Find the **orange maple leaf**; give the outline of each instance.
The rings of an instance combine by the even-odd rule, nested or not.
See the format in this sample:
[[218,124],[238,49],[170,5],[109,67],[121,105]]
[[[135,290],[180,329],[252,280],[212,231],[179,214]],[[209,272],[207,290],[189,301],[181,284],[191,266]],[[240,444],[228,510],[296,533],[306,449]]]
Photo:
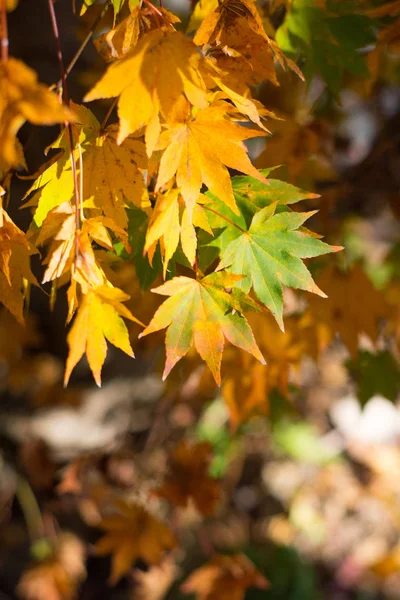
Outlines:
[[220,496],[220,483],[209,475],[209,468],[212,457],[210,444],[206,442],[190,445],[186,440],[182,440],[169,457],[169,471],[164,482],[161,487],[155,490],[156,494],[179,506],[186,507],[191,498],[199,511],[204,515],[213,515]]
[[252,562],[243,554],[237,554],[232,556],[216,554],[208,563],[193,572],[186,580],[181,588],[184,593],[188,593],[195,594],[198,600],[243,600],[247,589],[254,587],[264,589],[268,589],[268,582],[264,576],[258,571]]
[[115,514],[104,518],[98,526],[107,532],[96,544],[96,550],[99,555],[112,554],[112,570],[110,580],[112,584],[117,583],[121,577],[127,573],[138,558],[151,565],[160,563],[165,551],[173,548],[176,544],[171,532],[165,524],[140,505],[121,500],[115,502]]
[[170,297],[158,308],[150,323],[139,337],[167,328],[166,341],[167,356],[163,376],[164,380],[178,361],[185,356],[193,344],[210,369],[217,384],[221,382],[220,369],[225,337],[233,344],[245,350],[264,364],[264,360],[245,317],[240,315],[238,311],[245,310],[259,310],[259,306],[234,286],[243,277],[223,272],[210,274],[199,281],[186,277],[176,277],[151,291]]

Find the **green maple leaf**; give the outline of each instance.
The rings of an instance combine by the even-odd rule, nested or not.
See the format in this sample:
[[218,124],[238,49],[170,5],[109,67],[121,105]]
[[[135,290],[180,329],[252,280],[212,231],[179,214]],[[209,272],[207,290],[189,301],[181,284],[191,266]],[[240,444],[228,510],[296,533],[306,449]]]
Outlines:
[[301,289],[326,297],[323,291],[318,288],[301,259],[314,257],[341,250],[341,247],[331,246],[323,242],[305,229],[298,230],[315,211],[304,213],[286,212],[276,213],[277,202],[265,207],[254,215],[248,231],[242,230],[242,234],[230,243],[222,252],[222,258],[217,270],[228,268],[233,273],[247,276],[236,284],[247,294],[253,288],[260,301],[271,311],[283,331],[283,295],[282,284],[292,288]]
[[361,11],[356,2],[344,0],[327,0],[325,8],[319,7],[314,0],[293,0],[283,23],[276,32],[276,41],[281,49],[291,57],[298,57],[299,51],[305,59],[303,70],[307,80],[311,80],[312,76],[317,73],[324,79],[329,89],[333,94],[338,95],[343,84],[343,76],[347,72],[360,77],[369,77],[369,72],[365,55],[359,50],[377,42],[374,29],[377,23]]
[[251,329],[245,317],[240,313],[244,310],[260,310],[259,306],[236,287],[242,277],[231,273],[217,272],[198,280],[185,277],[176,277],[151,291],[169,297],[157,310],[151,322],[139,337],[167,328],[166,339],[166,360],[163,379],[167,377],[172,368],[188,351],[193,344],[210,369],[218,386],[221,382],[220,369],[225,338],[234,345],[248,352],[265,365],[263,357],[256,343]]
[[208,212],[209,223],[213,230],[214,235],[199,233],[199,251],[198,261],[199,267],[203,270],[207,269],[220,255],[222,249],[227,247],[229,243],[240,235],[240,230],[248,228],[255,213],[275,202],[279,203],[275,212],[288,211],[288,205],[307,199],[314,199],[320,195],[303,190],[284,181],[268,178],[269,174],[278,167],[267,168],[260,171],[268,180],[268,185],[263,183],[251,176],[236,176],[232,178],[232,186],[236,203],[241,214],[236,215],[230,208],[210,192],[204,194],[210,201],[204,206],[217,212]]
[[366,351],[361,351],[357,360],[346,361],[346,365],[356,382],[357,388],[357,394],[361,404],[365,405],[370,398],[377,394],[381,395],[393,402],[396,400],[400,386],[400,368],[394,357],[387,351],[380,352],[376,354],[372,354]]

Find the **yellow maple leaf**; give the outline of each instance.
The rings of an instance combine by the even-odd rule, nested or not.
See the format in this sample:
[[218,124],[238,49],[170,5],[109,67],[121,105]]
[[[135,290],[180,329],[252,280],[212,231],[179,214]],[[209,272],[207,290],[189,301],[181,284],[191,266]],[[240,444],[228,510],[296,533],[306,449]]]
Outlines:
[[253,176],[263,183],[267,183],[266,179],[252,164],[247,155],[244,140],[266,134],[262,132],[242,127],[229,119],[231,107],[227,102],[222,102],[197,111],[184,122],[168,124],[167,129],[162,133],[157,147],[164,150],[160,163],[156,189],[160,189],[164,185],[176,174],[176,181],[191,217],[194,205],[199,197],[203,182],[207,188],[238,215],[238,210],[234,199],[228,167]]
[[113,584],[117,583],[122,576],[127,573],[137,559],[141,559],[150,565],[160,563],[165,551],[174,547],[176,543],[169,528],[141,505],[122,501],[115,501],[115,514],[104,518],[98,526],[107,532],[96,544],[97,554],[102,555],[112,554],[112,570],[110,580]]
[[50,125],[71,119],[71,113],[65,106],[61,105],[56,95],[48,89],[45,85],[38,83],[36,73],[21,61],[14,58],[10,58],[0,63],[0,178],[11,168],[25,164],[22,149],[16,137],[17,132],[26,120],[36,125]]
[[159,113],[166,121],[170,113],[174,111],[176,103],[183,92],[192,105],[203,108],[207,106],[207,88],[203,77],[207,74],[205,60],[200,54],[194,43],[179,32],[168,29],[157,29],[144,35],[137,44],[125,57],[110,65],[104,76],[87,95],[85,100],[90,101],[100,98],[110,98],[119,96],[118,111],[120,123],[118,143],[122,142],[128,135],[146,127],[146,144],[149,156],[152,153],[160,131]]
[[165,277],[169,262],[177,248],[180,241],[184,253],[190,264],[194,265],[196,256],[197,240],[195,226],[200,227],[212,235],[212,231],[209,225],[206,213],[200,204],[196,203],[193,208],[192,223],[190,220],[187,208],[180,201],[180,197],[179,190],[174,189],[167,193],[159,195],[149,222],[144,250],[147,251],[160,239],[164,270],[164,277]]
[[[128,221],[125,206],[131,203],[143,209],[150,206],[147,190],[144,184],[143,173],[148,168],[148,162],[143,141],[130,137],[125,140],[123,145],[119,146],[116,141],[117,125],[111,125],[102,131],[99,123],[88,108],[73,104],[74,113],[79,124],[80,130],[74,153],[77,170],[78,183],[82,181],[81,189],[82,193],[82,207],[92,215],[103,214],[114,221],[117,228],[125,229]],[[25,195],[34,194],[25,206],[37,206],[34,217],[35,225],[40,226],[50,210],[66,201],[74,201],[74,181],[69,151],[69,144],[66,134],[62,134],[50,148],[63,150],[56,161],[50,160],[47,168],[39,173],[34,183]],[[75,124],[74,131],[79,126]]]
[[19,229],[13,222],[4,209],[0,205],[0,300],[19,322],[23,323],[23,312],[24,296],[22,291],[24,286],[24,281],[37,285],[37,281],[30,269],[30,256],[36,252],[28,241],[24,232]]
[[101,386],[101,370],[107,354],[107,340],[130,356],[134,357],[130,342],[127,328],[121,316],[141,324],[122,303],[129,299],[129,296],[119,289],[108,285],[104,284],[96,287],[90,287],[84,295],[76,316],[67,338],[69,349],[65,372],[64,385],[67,385],[72,371],[85,352],[97,386]]

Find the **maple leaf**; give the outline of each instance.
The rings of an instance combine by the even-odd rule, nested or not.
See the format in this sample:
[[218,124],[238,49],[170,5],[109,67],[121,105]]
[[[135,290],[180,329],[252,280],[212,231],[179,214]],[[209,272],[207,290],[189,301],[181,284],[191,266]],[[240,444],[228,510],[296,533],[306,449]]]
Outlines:
[[309,308],[307,312],[311,320],[315,325],[317,338],[321,350],[325,348],[338,333],[354,360],[357,359],[360,334],[366,334],[375,344],[379,335],[379,325],[380,321],[390,316],[390,308],[385,299],[384,295],[375,289],[359,263],[347,272],[343,272],[333,266],[325,268],[316,281],[327,291],[328,298],[322,302],[313,297],[309,297]]
[[222,395],[229,409],[231,430],[235,430],[239,425],[245,422],[253,415],[268,415],[270,410],[269,397],[271,391],[275,389],[284,397],[288,397],[289,376],[292,371],[297,372],[304,356],[308,355],[316,358],[318,354],[318,347],[315,335],[315,328],[302,316],[292,315],[285,318],[285,334],[281,331],[272,315],[260,314],[250,314],[248,320],[253,330],[257,332],[257,341],[262,352],[267,361],[267,365],[261,365],[250,356],[235,349],[224,357],[224,380],[222,388]]
[[18,584],[18,596],[26,600],[73,600],[76,596],[79,585],[86,575],[84,563],[85,557],[85,552],[83,543],[73,535],[68,533],[62,533],[57,536],[57,544],[50,557],[27,568]]
[[220,369],[225,337],[228,341],[250,353],[264,363],[263,359],[247,321],[238,311],[247,310],[257,310],[258,306],[233,286],[237,285],[242,277],[224,273],[212,273],[199,281],[186,277],[176,277],[151,291],[169,297],[158,309],[150,323],[139,337],[167,328],[166,341],[166,362],[163,375],[164,380],[174,366],[188,351],[193,344],[200,355],[209,367],[217,384],[221,382]]
[[225,80],[232,88],[242,91],[249,85],[260,83],[265,80],[270,80],[274,85],[278,83],[275,72],[274,59],[276,58],[284,69],[287,66],[293,70],[302,78],[300,71],[293,62],[284,55],[274,41],[266,34],[256,3],[252,0],[224,0],[219,2],[213,13],[206,16],[195,35],[194,42],[203,47],[209,56],[215,59],[219,68],[226,73]]
[[190,219],[194,204],[200,195],[201,187],[203,183],[223,202],[227,204],[236,214],[238,211],[233,194],[231,181],[227,167],[246,173],[267,184],[264,176],[255,169],[247,155],[243,141],[254,137],[266,135],[262,132],[245,128],[227,119],[230,108],[227,103],[223,102],[221,104],[197,111],[187,122],[168,124],[167,129],[161,134],[157,148],[165,149],[160,164],[156,187],[159,189],[164,185],[176,174],[176,182],[186,203]]
[[[144,184],[142,171],[147,170],[147,159],[143,142],[138,139],[128,138],[121,147],[116,143],[116,125],[111,125],[103,132],[98,121],[88,109],[74,104],[74,111],[81,126],[79,138],[82,153],[83,165],[80,164],[79,150],[75,149],[74,157],[77,164],[78,181],[82,177],[82,199],[83,208],[101,213],[115,222],[116,226],[122,229],[127,227],[128,220],[125,209],[125,200],[142,208],[149,206],[148,196]],[[74,197],[74,180],[69,156],[68,141],[65,133],[50,148],[63,150],[61,156],[39,175],[25,196],[35,192],[28,205],[38,205],[33,218],[39,227],[50,210],[65,201],[71,201]]]
[[361,351],[357,360],[351,360],[346,362],[346,366],[356,383],[357,389],[357,397],[361,405],[365,405],[371,398],[378,395],[383,397],[395,403],[400,387],[400,368],[398,363],[390,352],[383,351],[376,354],[372,354],[366,351]]
[[182,248],[184,254],[191,265],[195,263],[196,256],[197,240],[195,226],[200,227],[212,235],[212,231],[209,226],[207,216],[201,205],[197,203],[194,206],[192,218],[193,223],[190,221],[187,208],[180,206],[179,197],[179,190],[172,190],[166,194],[161,194],[158,198],[149,222],[144,249],[146,253],[159,239],[162,244],[162,249],[164,268],[164,279],[168,268],[168,264],[177,248],[180,240]]
[[17,132],[26,120],[36,125],[50,125],[69,120],[73,117],[70,112],[65,106],[61,105],[56,95],[48,90],[45,85],[38,83],[36,73],[21,61],[14,58],[10,58],[0,64],[0,143],[0,179],[10,168],[25,164],[22,150],[16,137]]
[[69,349],[65,372],[64,385],[67,385],[72,371],[85,352],[97,386],[101,386],[101,370],[107,354],[107,340],[133,358],[134,356],[129,340],[128,330],[121,316],[142,325],[122,303],[131,298],[119,289],[104,284],[87,290],[84,295],[73,324],[67,338]]
[[231,555],[232,556],[215,554],[208,563],[194,571],[186,580],[181,587],[184,593],[190,593],[196,595],[197,600],[243,600],[246,592],[249,588],[256,587],[262,589],[267,589],[269,584],[265,577],[258,571],[254,565],[245,555],[241,554]]
[[49,212],[38,231],[34,231],[31,235],[35,240],[37,246],[50,244],[46,258],[43,262],[47,267],[42,282],[44,283],[58,279],[71,270],[72,265],[79,266],[85,274],[87,280],[93,284],[98,285],[104,281],[101,269],[98,264],[92,247],[91,240],[109,250],[113,249],[112,240],[108,232],[108,228],[121,238],[125,245],[129,250],[128,235],[114,223],[114,221],[106,217],[95,217],[84,220],[81,229],[76,229],[76,217],[74,209],[69,202],[64,202]]
[[236,284],[247,294],[252,287],[262,303],[269,308],[283,331],[283,299],[282,284],[292,288],[306,290],[326,298],[325,293],[316,285],[301,259],[314,257],[341,250],[341,247],[330,246],[307,232],[298,229],[314,212],[305,213],[285,212],[276,213],[277,202],[258,211],[253,217],[250,228],[230,243],[223,251],[218,269],[229,268],[234,273],[245,275],[245,279]]
[[115,27],[106,33],[99,36],[94,40],[94,44],[98,52],[105,60],[109,62],[115,59],[122,58],[136,45],[140,37],[151,30],[159,28],[162,21],[164,25],[172,25],[181,21],[179,17],[162,7],[156,8],[151,8],[144,3],[134,8],[130,14]]
[[276,33],[276,41],[281,49],[286,53],[294,57],[301,51],[306,59],[304,70],[309,80],[316,72],[324,79],[328,87],[333,93],[338,94],[342,85],[344,74],[347,71],[357,76],[368,77],[368,70],[364,54],[359,50],[375,43],[374,21],[365,14],[359,14],[348,2],[328,2],[325,7],[315,3],[302,0],[294,0],[290,5],[283,23]]
[[51,210],[46,217],[39,231],[36,241],[37,246],[48,244],[46,243],[50,242],[49,250],[44,263],[48,265],[43,278],[42,283],[54,280],[61,277],[64,273],[70,270],[75,258],[75,245],[76,227],[75,214],[72,206],[67,202],[64,203]]
[[22,292],[24,285],[24,280],[28,283],[38,285],[37,281],[30,269],[30,256],[36,252],[36,251],[28,241],[24,232],[17,227],[3,208],[0,205],[0,300],[4,305],[15,317],[22,325],[24,321],[23,312],[24,297]]
[[100,98],[120,97],[118,103],[118,112],[120,123],[118,143],[122,142],[128,135],[146,127],[146,144],[149,156],[151,155],[160,132],[159,112],[166,119],[174,111],[176,103],[183,93],[192,105],[202,108],[207,107],[207,90],[204,77],[207,73],[205,62],[193,42],[180,33],[169,30],[158,29],[144,35],[137,44],[125,57],[110,65],[104,76],[84,99],[90,101]]
[[178,506],[186,507],[191,499],[202,515],[213,515],[220,496],[220,482],[209,475],[209,468],[212,457],[210,444],[206,442],[190,445],[186,440],[182,440],[169,457],[169,471],[163,484],[154,492],[159,496]]
[[296,181],[297,177],[304,181],[306,177],[312,180],[334,180],[336,175],[331,162],[325,152],[320,140],[325,139],[320,133],[328,134],[325,123],[321,120],[317,120],[311,113],[311,108],[302,99],[297,102],[296,112],[292,115],[277,111],[277,116],[282,118],[273,122],[270,127],[272,137],[268,139],[265,150],[260,154],[255,162],[258,169],[273,164],[283,164],[287,169],[291,180]]
[[104,518],[98,526],[107,532],[96,544],[96,552],[100,555],[112,554],[112,570],[110,580],[112,584],[117,583],[121,577],[127,573],[137,559],[141,559],[150,565],[160,563],[165,551],[173,548],[176,543],[170,531],[165,524],[150,513],[143,506],[123,501],[115,501],[115,514]]

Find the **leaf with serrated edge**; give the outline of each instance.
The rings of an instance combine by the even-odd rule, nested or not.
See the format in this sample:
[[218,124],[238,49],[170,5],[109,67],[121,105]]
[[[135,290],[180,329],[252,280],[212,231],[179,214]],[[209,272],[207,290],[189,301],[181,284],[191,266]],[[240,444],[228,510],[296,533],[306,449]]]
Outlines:
[[141,337],[162,329],[167,328],[166,339],[166,349],[167,355],[163,378],[164,380],[174,366],[188,351],[193,344],[200,355],[209,367],[218,386],[221,382],[220,369],[225,337],[233,344],[248,352],[263,363],[265,362],[246,319],[237,312],[241,306],[248,310],[259,310],[258,306],[247,299],[240,289],[235,288],[242,276],[225,273],[213,273],[198,281],[185,277],[176,277],[151,291],[169,297],[157,310],[151,322],[140,335]]
[[157,189],[161,189],[176,173],[176,180],[186,204],[191,219],[194,204],[199,199],[202,183],[238,215],[238,211],[234,197],[228,167],[250,175],[267,185],[267,179],[255,169],[247,155],[244,140],[264,135],[263,132],[242,127],[229,119],[229,105],[223,102],[218,105],[197,111],[193,118],[185,122],[171,124],[160,138],[158,148],[164,149],[157,180]]
[[65,370],[64,385],[68,383],[72,371],[85,352],[97,386],[101,386],[101,370],[107,354],[107,340],[130,356],[135,357],[129,341],[128,329],[120,316],[141,324],[122,303],[130,298],[129,296],[117,288],[105,285],[101,285],[88,291],[84,296],[67,339],[69,347],[69,353]]
[[305,290],[327,297],[317,286],[301,259],[314,257],[341,250],[341,247],[330,246],[313,236],[297,229],[315,212],[301,213],[287,212],[275,214],[277,202],[264,208],[254,215],[249,229],[230,243],[223,253],[218,269],[228,269],[233,272],[247,276],[237,284],[246,294],[253,288],[260,301],[271,310],[281,329],[284,329],[282,313],[283,309],[283,297],[282,284],[293,288]]

